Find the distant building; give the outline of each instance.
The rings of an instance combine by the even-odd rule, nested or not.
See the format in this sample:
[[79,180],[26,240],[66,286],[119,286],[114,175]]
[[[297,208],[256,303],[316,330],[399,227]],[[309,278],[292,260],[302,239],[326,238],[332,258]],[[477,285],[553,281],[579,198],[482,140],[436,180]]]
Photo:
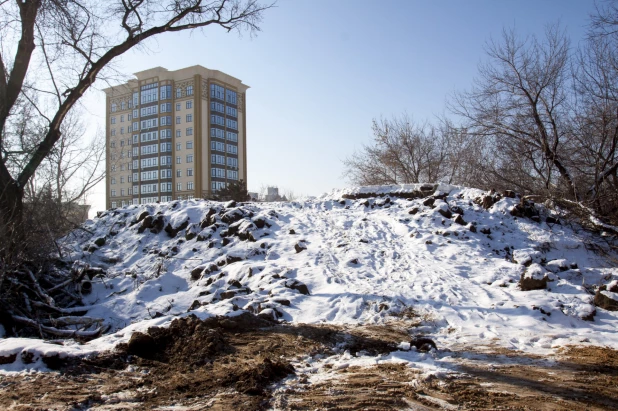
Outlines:
[[257,201],[259,198],[259,194],[256,192],[248,192],[248,194],[250,197],[252,201]]
[[111,208],[125,205],[194,198],[209,197],[232,181],[247,180],[246,109],[245,92],[249,87],[240,80],[224,73],[197,65],[173,71],[158,67],[135,73],[136,78],[123,84],[105,89],[106,95],[106,131],[107,153],[106,207]]
[[269,202],[276,201],[280,201],[281,197],[279,196],[278,187],[267,187],[267,193],[264,199],[264,201]]

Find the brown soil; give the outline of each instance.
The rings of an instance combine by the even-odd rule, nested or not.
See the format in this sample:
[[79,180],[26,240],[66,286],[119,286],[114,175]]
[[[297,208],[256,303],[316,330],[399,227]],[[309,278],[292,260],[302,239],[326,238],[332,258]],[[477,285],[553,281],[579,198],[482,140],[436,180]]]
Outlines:
[[351,367],[327,373],[329,377],[310,383],[311,375],[304,374],[301,367],[295,370],[292,363],[299,364],[308,356],[333,354],[334,347],[343,345],[353,354],[360,351],[375,355],[396,350],[396,344],[409,338],[406,328],[397,326],[349,327],[274,324],[249,314],[233,318],[219,318],[202,321],[192,317],[174,321],[168,329],[152,328],[145,334],[137,334],[114,352],[94,358],[49,362],[58,372],[0,377],[0,409],[25,410],[249,410],[271,409],[294,410],[398,410],[459,409],[570,410],[618,409],[618,351],[600,347],[565,347],[557,358],[528,357],[516,352],[477,353],[462,351],[448,353],[457,359],[457,373],[428,377],[417,368],[401,364],[383,364],[371,367]]

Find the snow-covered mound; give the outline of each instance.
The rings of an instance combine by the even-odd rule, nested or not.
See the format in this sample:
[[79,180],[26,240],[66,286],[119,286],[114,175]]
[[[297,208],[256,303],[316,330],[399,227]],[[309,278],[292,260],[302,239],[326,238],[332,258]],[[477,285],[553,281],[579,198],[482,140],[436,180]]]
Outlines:
[[89,317],[101,318],[111,328],[108,334],[87,344],[54,345],[22,339],[0,339],[0,358],[7,358],[25,349],[64,354],[96,352],[128,340],[132,331],[168,323],[172,318],[190,313],[202,318],[214,315],[237,315],[245,310],[281,321],[301,323],[377,324],[400,318],[402,313],[415,313],[424,325],[411,331],[429,334],[443,348],[498,346],[536,353],[545,352],[562,345],[587,343],[618,348],[618,313],[593,307],[594,288],[618,278],[618,270],[597,254],[588,251],[584,244],[591,239],[586,232],[561,224],[545,210],[523,209],[518,198],[487,196],[483,191],[442,185],[407,186],[373,187],[337,191],[315,200],[285,203],[218,203],[201,200],[174,201],[162,204],[133,206],[109,211],[68,236],[64,245],[78,266],[103,268],[105,274],[92,277],[92,292],[85,298]]

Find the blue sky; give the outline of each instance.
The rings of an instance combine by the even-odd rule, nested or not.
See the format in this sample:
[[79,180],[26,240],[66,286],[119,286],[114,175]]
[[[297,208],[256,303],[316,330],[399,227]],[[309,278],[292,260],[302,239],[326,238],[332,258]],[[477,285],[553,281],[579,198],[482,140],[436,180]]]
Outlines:
[[[240,79],[252,88],[247,91],[248,173],[249,190],[257,191],[261,186],[274,185],[291,190],[298,194],[315,195],[348,185],[341,161],[371,140],[371,123],[373,118],[407,113],[417,120],[429,119],[445,111],[445,102],[451,92],[468,88],[477,74],[477,66],[484,58],[484,44],[491,38],[499,38],[503,28],[514,28],[522,35],[542,35],[547,24],[560,22],[570,35],[573,48],[583,39],[590,13],[594,11],[593,0],[399,0],[278,0],[276,8],[266,11],[258,37],[242,36],[214,28],[198,31],[163,35],[148,43],[146,48],[129,52],[115,66],[127,74],[160,65],[171,70],[197,64],[225,72]],[[104,94],[98,91],[88,97],[89,110],[99,123],[104,117]],[[91,198],[94,208],[103,208],[102,187]]]

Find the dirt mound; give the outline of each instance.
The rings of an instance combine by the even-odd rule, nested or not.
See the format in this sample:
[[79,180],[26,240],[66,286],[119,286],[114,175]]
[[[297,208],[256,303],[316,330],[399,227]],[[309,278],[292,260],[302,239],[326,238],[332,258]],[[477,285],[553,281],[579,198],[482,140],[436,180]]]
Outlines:
[[119,346],[119,351],[146,359],[154,360],[169,363],[197,366],[212,362],[215,357],[224,354],[230,354],[236,351],[224,338],[223,332],[228,331],[246,332],[263,327],[272,326],[272,323],[249,313],[244,313],[236,317],[215,317],[204,320],[200,320],[192,315],[188,317],[173,320],[169,328],[149,327],[147,334],[138,332],[133,334],[128,344]]

